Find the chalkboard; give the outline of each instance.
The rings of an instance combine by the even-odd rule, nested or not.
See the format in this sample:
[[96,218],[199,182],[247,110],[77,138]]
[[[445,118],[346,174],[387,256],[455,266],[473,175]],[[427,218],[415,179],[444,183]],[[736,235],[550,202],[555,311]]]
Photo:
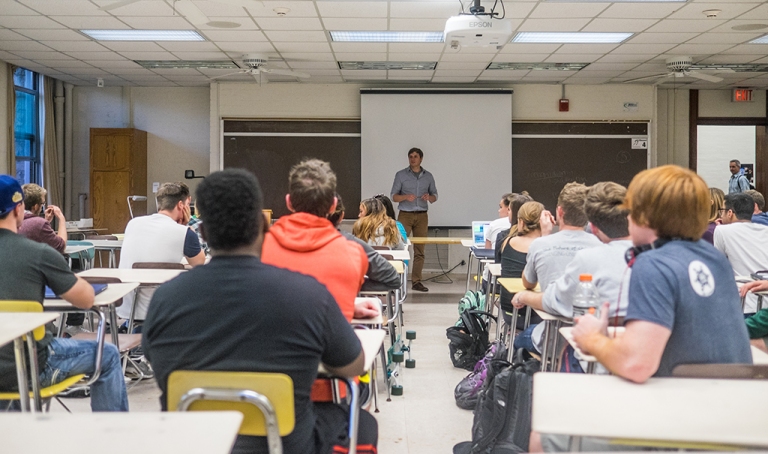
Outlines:
[[308,158],[314,158],[329,162],[337,177],[337,191],[342,197],[347,210],[346,218],[356,218],[360,201],[360,177],[361,171],[359,122],[331,122],[225,121],[223,144],[223,168],[245,168],[256,175],[264,192],[264,207],[273,210],[273,219],[289,213],[285,203],[285,196],[288,192],[288,174],[292,166]]
[[544,204],[547,209],[554,212],[559,193],[566,183],[574,181],[589,185],[602,181],[612,181],[627,186],[635,175],[648,167],[648,149],[632,149],[632,135],[643,138],[647,133],[647,125],[643,123],[629,127],[625,124],[616,125],[604,124],[577,125],[569,129],[566,124],[551,124],[543,130],[529,126],[516,128],[513,124],[512,155],[512,192],[527,191],[536,200]]

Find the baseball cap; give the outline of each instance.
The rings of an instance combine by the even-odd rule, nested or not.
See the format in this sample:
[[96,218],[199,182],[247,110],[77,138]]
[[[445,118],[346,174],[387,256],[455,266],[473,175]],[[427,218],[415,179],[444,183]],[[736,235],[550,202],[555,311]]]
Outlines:
[[23,191],[21,186],[16,179],[8,175],[0,175],[0,216],[2,216],[14,209],[17,205],[23,201]]

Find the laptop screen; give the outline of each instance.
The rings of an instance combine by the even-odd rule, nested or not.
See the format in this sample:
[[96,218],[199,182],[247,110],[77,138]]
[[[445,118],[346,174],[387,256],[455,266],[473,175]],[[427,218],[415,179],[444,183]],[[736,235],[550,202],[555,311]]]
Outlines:
[[[46,286],[45,291],[44,299],[59,299],[62,298],[58,295],[56,295],[50,287]],[[94,289],[94,293],[97,295],[101,293],[107,289],[108,284],[90,284]]]
[[485,235],[484,237],[485,229],[490,225],[490,221],[472,221],[472,234],[473,240],[475,247],[479,247],[484,248],[485,246]]

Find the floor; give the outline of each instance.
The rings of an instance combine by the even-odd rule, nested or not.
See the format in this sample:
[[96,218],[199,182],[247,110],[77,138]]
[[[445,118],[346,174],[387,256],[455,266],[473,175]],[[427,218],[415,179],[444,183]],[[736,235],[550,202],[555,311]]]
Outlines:
[[[453,393],[455,386],[468,372],[453,367],[449,359],[447,339],[445,335],[446,328],[454,324],[458,318],[457,304],[464,292],[466,282],[463,275],[453,275],[453,283],[424,282],[431,291],[427,293],[410,292],[404,307],[405,329],[417,331],[417,338],[412,343],[411,357],[416,360],[416,369],[402,369],[401,382],[404,391],[402,396],[393,396],[391,402],[387,402],[386,388],[380,385],[379,398],[379,413],[373,413],[379,424],[379,453],[384,454],[440,454],[451,453],[453,445],[461,441],[470,440],[473,412],[458,408],[455,404]],[[153,379],[139,384],[128,392],[131,412],[150,412],[159,411],[159,391]],[[62,399],[72,412],[90,412],[89,399]],[[54,401],[51,407],[52,412],[66,411]]]

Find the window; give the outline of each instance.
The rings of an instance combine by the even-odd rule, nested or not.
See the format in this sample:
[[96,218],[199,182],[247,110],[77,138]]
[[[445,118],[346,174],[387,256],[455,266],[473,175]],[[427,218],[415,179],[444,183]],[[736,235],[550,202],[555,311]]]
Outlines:
[[33,72],[22,68],[16,68],[14,72],[14,80],[16,101],[14,130],[16,166],[16,177],[22,184],[31,183],[41,184],[42,180],[41,162],[40,117],[39,75]]

